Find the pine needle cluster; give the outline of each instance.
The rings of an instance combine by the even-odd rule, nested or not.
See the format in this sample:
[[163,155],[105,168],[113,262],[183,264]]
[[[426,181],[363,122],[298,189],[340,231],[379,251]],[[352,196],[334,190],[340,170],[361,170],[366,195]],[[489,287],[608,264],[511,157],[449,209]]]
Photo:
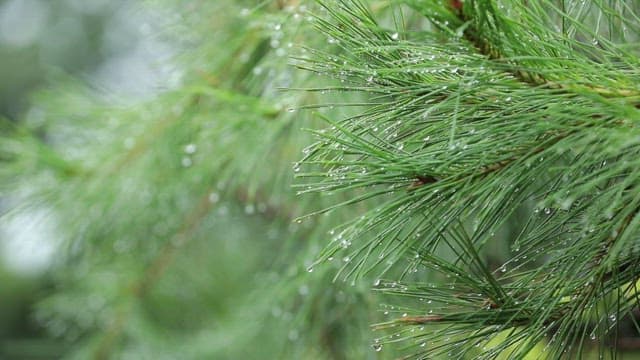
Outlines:
[[[403,263],[404,275],[374,282],[378,291],[401,299],[394,318],[376,327],[391,330],[378,344],[403,342],[413,356],[430,358],[442,355],[465,358],[578,357],[595,348],[616,355],[616,333],[622,317],[638,328],[632,312],[637,306],[639,206],[638,140],[635,130],[638,117],[638,3],[631,1],[401,1],[385,16],[377,16],[359,0],[322,2],[328,16],[318,19],[318,27],[340,47],[339,55],[320,51],[302,61],[300,67],[335,78],[342,84],[333,90],[365,94],[364,100],[344,104],[359,108],[349,116],[327,120],[332,128],[313,132],[319,140],[304,160],[310,170],[301,174],[308,192],[360,191],[337,207],[375,198],[383,201],[343,227],[338,241],[326,249],[323,259],[342,251],[350,259],[342,268],[343,276],[357,278],[370,272],[385,274],[394,266]],[[496,234],[507,230],[510,249],[503,263],[491,264]],[[401,301],[413,298],[411,306]]]

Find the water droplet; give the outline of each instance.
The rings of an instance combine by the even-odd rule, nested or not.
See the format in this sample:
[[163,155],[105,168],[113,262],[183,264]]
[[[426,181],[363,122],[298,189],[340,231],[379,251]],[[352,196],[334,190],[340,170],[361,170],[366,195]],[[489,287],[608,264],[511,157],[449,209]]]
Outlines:
[[218,211],[217,211],[220,216],[226,216],[228,214],[229,210],[227,207],[228,206],[222,206],[218,208]]
[[309,287],[307,285],[303,285],[298,289],[298,293],[302,296],[305,296],[309,294]]
[[210,203],[217,203],[219,201],[220,197],[218,193],[213,192],[209,194],[208,199]]
[[382,350],[383,346],[380,344],[374,344],[372,345],[373,349],[377,352],[380,352]]
[[607,209],[604,214],[605,218],[609,220],[611,220],[612,219],[614,214],[612,209]]
[[573,198],[566,198],[559,204],[561,209],[567,211],[565,210],[569,210],[574,200]]
[[396,32],[392,34],[391,37],[393,40],[397,40],[399,38],[399,34]]
[[312,266],[311,266],[307,268],[307,272],[309,272],[310,273],[314,271],[312,270],[314,270]]
[[381,284],[381,279],[377,279],[375,280],[373,285],[377,287],[378,286]]
[[184,148],[184,152],[187,154],[193,154],[197,151],[197,147],[195,144],[191,143],[189,144],[187,144]]
[[500,270],[503,274],[504,273],[508,270],[507,269],[506,265],[502,265],[500,268]]
[[129,150],[133,148],[135,144],[135,139],[130,137],[124,140],[124,145],[125,149],[129,149]]

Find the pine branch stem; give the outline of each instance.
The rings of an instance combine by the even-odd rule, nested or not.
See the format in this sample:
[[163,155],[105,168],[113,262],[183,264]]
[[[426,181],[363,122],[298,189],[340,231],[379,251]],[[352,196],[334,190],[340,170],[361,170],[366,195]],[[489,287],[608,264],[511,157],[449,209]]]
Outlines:
[[162,276],[173,261],[177,252],[187,241],[191,239],[194,232],[202,222],[210,211],[213,204],[209,199],[209,191],[200,200],[195,208],[186,216],[182,226],[173,237],[176,241],[170,241],[166,242],[155,258],[146,269],[141,277],[128,287],[126,292],[131,295],[132,301],[126,303],[126,307],[120,310],[116,318],[107,330],[105,336],[94,354],[94,359],[99,360],[108,359],[111,353],[111,349],[121,336],[128,319],[133,310],[134,300],[143,298],[153,286]]
[[459,0],[450,0],[449,5],[454,13],[462,23],[469,24],[463,31],[464,38],[472,44],[481,54],[486,55],[488,59],[505,63],[511,65],[510,69],[506,70],[519,80],[532,86],[540,88],[561,90],[567,93],[577,94],[586,93],[592,93],[605,98],[631,98],[633,102],[630,104],[636,108],[640,108],[640,102],[638,102],[640,95],[638,91],[630,89],[613,89],[591,84],[587,85],[568,85],[548,80],[542,74],[520,69],[518,65],[511,62],[507,59],[499,48],[488,39],[482,36],[480,29],[474,27],[474,18],[470,15],[470,11],[466,11],[463,3]]
[[[167,241],[154,259],[145,270],[142,276],[127,287],[123,293],[130,295],[130,301],[126,302],[116,315],[115,319],[105,331],[105,335],[93,355],[94,360],[104,360],[109,359],[113,347],[122,336],[127,322],[133,310],[135,301],[144,298],[172,264],[178,251],[192,239],[195,232],[210,213],[214,204],[209,199],[209,194],[215,189],[211,188],[201,197],[198,203],[184,219],[183,224],[173,237],[174,241]],[[286,222],[290,222],[296,217],[295,210],[287,208],[280,208],[273,206],[269,206],[262,214],[269,221],[279,218]],[[257,197],[261,201],[268,201],[260,196],[261,192],[256,192],[252,197],[246,188],[238,188],[235,192],[236,201],[244,204]]]

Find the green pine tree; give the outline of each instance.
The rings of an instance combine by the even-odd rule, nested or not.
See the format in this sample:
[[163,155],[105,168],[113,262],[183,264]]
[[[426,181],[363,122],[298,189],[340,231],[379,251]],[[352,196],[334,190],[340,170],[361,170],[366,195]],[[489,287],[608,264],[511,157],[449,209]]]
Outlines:
[[49,236],[59,242],[56,263],[49,276],[54,286],[33,311],[34,318],[69,347],[63,356],[74,359],[308,359],[424,358],[493,359],[617,358],[637,337],[640,211],[637,135],[634,122],[640,120],[639,56],[640,2],[605,0],[403,0],[219,1],[176,3],[157,1],[151,4],[179,14],[167,34],[183,54],[176,60],[185,73],[180,85],[136,106],[122,105],[69,80],[38,95],[22,123],[4,122],[0,146],[0,182],[5,224],[20,214],[46,213],[55,227]]

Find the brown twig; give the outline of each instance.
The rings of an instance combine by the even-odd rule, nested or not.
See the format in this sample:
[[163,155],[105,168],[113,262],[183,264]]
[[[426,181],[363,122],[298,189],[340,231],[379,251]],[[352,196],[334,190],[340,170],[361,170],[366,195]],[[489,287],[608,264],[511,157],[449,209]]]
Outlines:
[[[133,300],[143,298],[150,289],[166,271],[169,266],[172,262],[178,250],[191,239],[194,232],[210,212],[213,204],[209,199],[209,192],[207,192],[192,210],[185,218],[182,225],[173,237],[174,241],[167,241],[162,248],[159,253],[146,269],[142,276],[127,287],[125,291]],[[130,301],[123,305],[116,316],[116,318],[107,329],[105,335],[94,354],[94,359],[99,360],[108,359],[111,349],[121,336],[128,319],[133,310],[134,302]]]
[[[214,189],[209,189],[200,199],[195,207],[186,215],[182,224],[171,240],[166,242],[154,259],[139,278],[122,290],[130,299],[118,311],[113,322],[106,328],[104,336],[93,356],[95,360],[108,360],[112,348],[122,336],[125,326],[133,311],[135,301],[142,299],[164,274],[172,263],[178,251],[192,239],[195,232],[210,213],[214,203],[210,201],[209,194]],[[268,206],[261,214],[268,220],[279,218],[288,223],[297,216],[294,208],[280,208],[273,206]],[[235,197],[238,202],[243,203],[253,200],[266,203],[267,199],[262,197],[261,193],[257,192],[251,197],[246,189],[238,188],[235,192]]]

